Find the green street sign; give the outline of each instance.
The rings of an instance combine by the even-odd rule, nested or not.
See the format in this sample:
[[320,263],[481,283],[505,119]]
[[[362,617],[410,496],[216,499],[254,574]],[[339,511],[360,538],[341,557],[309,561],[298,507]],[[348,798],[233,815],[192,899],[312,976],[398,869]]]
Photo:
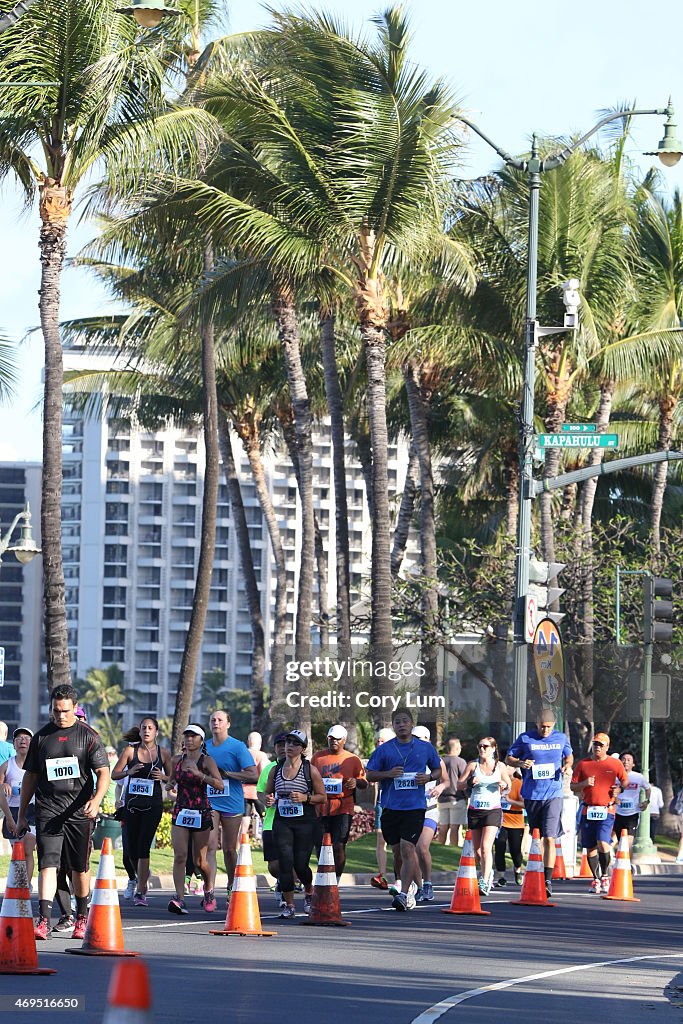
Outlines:
[[540,449],[557,448],[618,448],[619,437],[615,434],[579,434],[562,433],[558,434],[539,434],[539,445]]
[[561,425],[561,431],[563,432],[580,434],[583,433],[595,433],[597,430],[597,425],[593,423],[585,424],[575,423],[567,423]]

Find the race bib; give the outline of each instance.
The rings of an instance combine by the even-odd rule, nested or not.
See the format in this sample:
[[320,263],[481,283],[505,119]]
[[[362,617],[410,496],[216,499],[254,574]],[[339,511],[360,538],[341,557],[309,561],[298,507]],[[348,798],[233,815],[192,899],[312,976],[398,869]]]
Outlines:
[[183,809],[179,813],[176,820],[176,824],[183,827],[197,829],[201,828],[201,812],[198,810]]
[[303,816],[303,805],[292,801],[286,798],[280,798],[278,801],[278,810],[281,817],[288,818]]
[[70,756],[70,757],[46,759],[46,768],[48,781],[53,782],[80,778],[80,770],[78,760],[76,756]]
[[152,798],[154,789],[154,780],[148,779],[136,779],[130,778],[128,784],[127,792],[130,797],[135,796],[139,796]]
[[343,779],[339,778],[325,778],[323,781],[327,795],[336,796],[341,796],[343,791],[342,787],[343,785]]
[[21,787],[19,786],[12,786],[11,793],[12,796],[19,796],[21,791]]
[[398,790],[413,790],[418,788],[416,780],[416,773],[405,773],[401,776],[394,778],[394,787]]
[[206,790],[208,798],[217,798],[225,796],[229,796],[230,784],[230,780],[224,780],[222,788],[218,788],[208,785]]
[[501,799],[501,808],[505,811],[509,811],[512,806],[508,799],[507,801],[505,798]]
[[533,780],[544,780],[553,779],[555,774],[555,766],[551,763],[534,763],[531,770]]
[[472,797],[470,804],[471,808],[477,810],[488,810],[496,808],[500,805],[496,798],[493,794],[484,793]]
[[586,816],[587,820],[594,821],[603,821],[607,819],[608,813],[608,808],[603,806],[587,806]]
[[622,815],[631,815],[635,813],[639,810],[639,802],[635,795],[629,794],[623,794],[617,798],[617,811]]

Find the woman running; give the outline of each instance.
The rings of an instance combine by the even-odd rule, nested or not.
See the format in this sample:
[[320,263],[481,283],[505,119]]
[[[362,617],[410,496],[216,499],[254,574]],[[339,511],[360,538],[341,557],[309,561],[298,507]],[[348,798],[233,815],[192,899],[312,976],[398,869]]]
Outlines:
[[136,870],[136,885],[133,901],[135,906],[148,906],[147,895],[149,875],[150,849],[160,822],[163,809],[163,798],[162,785],[169,781],[171,774],[171,752],[158,745],[158,723],[155,717],[145,716],[139,724],[140,742],[127,745],[121,754],[112,772],[112,780],[128,779],[124,799],[124,811],[127,853]]
[[478,882],[481,895],[489,895],[492,870],[492,850],[494,841],[502,820],[501,794],[508,791],[512,782],[510,770],[499,761],[496,739],[489,736],[481,739],[478,744],[479,758],[475,761],[470,762],[457,784],[458,790],[464,790],[471,784],[471,792],[468,809],[468,827],[472,833],[473,846],[479,862],[480,872]]
[[213,758],[206,754],[204,746],[205,732],[201,726],[190,722],[183,734],[185,752],[172,758],[171,773],[177,789],[177,794],[172,816],[172,843],[174,851],[173,876],[176,895],[168,903],[169,912],[180,915],[188,913],[184,899],[184,885],[188,848],[191,842],[194,863],[201,872],[205,887],[202,905],[207,914],[217,909],[214,893],[208,889],[210,877],[207,856],[209,833],[212,827],[211,809],[207,793],[207,786],[223,792],[223,779]]
[[317,835],[317,813],[314,807],[324,804],[327,799],[323,781],[319,771],[303,756],[309,739],[298,729],[287,734],[285,742],[285,757],[272,767],[266,786],[266,806],[276,808],[273,826],[273,836],[278,853],[280,887],[283,903],[280,918],[294,918],[294,871],[305,888],[304,911],[310,914],[313,878],[309,863]]
[[[19,727],[13,732],[13,740],[15,755],[11,757],[0,766],[0,808],[5,814],[2,829],[2,836],[12,842],[16,840],[16,821],[19,809],[21,784],[24,774],[24,763],[33,733],[29,728]],[[36,844],[35,829],[35,803],[33,798],[27,810],[27,820],[30,830],[22,837],[26,859],[26,865],[29,883],[32,877],[34,865],[34,852]]]

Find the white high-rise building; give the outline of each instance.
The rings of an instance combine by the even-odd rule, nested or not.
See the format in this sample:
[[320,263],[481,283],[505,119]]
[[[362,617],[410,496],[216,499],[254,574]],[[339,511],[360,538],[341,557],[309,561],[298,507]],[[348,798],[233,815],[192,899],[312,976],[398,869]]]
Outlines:
[[[204,452],[201,430],[171,427],[151,433],[120,413],[92,419],[72,412],[65,415],[63,434],[63,544],[69,638],[73,674],[83,678],[90,668],[117,664],[124,673],[125,685],[146,695],[136,710],[164,716],[173,711],[198,562],[204,475]],[[198,677],[206,670],[222,669],[229,687],[250,687],[252,638],[226,484],[221,481],[213,581]],[[288,643],[293,641],[300,531],[296,479],[284,449],[265,458],[267,482],[279,518],[288,564]],[[262,600],[266,638],[270,635],[274,594],[270,544],[247,461],[236,438],[233,443]],[[314,500],[329,567],[328,587],[330,608],[336,603],[334,561],[334,502],[330,432],[324,424],[314,435]],[[362,472],[356,463],[347,465],[353,601],[359,601],[362,578],[369,572],[371,536]],[[390,489],[394,492],[403,486],[408,450],[392,445],[389,452]]]

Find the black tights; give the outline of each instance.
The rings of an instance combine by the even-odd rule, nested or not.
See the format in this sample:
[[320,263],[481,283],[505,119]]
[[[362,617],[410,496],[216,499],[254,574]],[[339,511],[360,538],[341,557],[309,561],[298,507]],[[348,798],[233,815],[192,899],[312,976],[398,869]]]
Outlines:
[[522,863],[522,841],[524,833],[524,828],[511,828],[501,827],[497,836],[494,842],[494,847],[495,867],[498,872],[504,873],[506,865],[505,858],[506,845],[509,845],[510,854],[515,871],[520,870]]
[[308,890],[312,882],[312,874],[309,864],[318,831],[317,820],[314,816],[305,815],[301,818],[285,820],[276,815],[273,827],[273,834],[279,853],[279,877],[280,889],[282,893],[292,892],[295,886],[293,871]]

